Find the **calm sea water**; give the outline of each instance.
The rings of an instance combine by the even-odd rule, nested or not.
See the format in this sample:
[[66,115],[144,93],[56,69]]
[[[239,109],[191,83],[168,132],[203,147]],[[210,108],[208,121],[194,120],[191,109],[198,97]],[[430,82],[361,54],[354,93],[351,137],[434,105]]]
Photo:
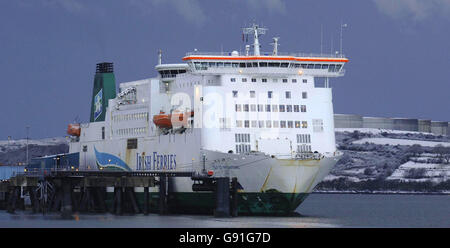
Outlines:
[[151,214],[147,216],[142,215],[128,216],[117,216],[108,214],[98,215],[75,215],[75,220],[61,220],[58,214],[44,215],[18,211],[12,215],[0,210],[0,227],[94,227],[136,227],[165,228],[178,227],[182,228],[235,227],[241,228],[252,227],[282,228],[287,227],[299,228],[308,227],[443,227],[450,227],[450,196],[446,195],[380,195],[358,194],[311,194],[297,210],[303,216],[299,217],[247,217],[225,218],[215,218],[211,216],[180,215],[162,216]]

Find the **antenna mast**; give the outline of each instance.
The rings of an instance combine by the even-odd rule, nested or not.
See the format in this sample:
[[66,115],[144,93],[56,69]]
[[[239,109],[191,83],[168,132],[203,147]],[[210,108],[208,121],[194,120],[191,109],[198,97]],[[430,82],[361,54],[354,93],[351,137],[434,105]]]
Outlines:
[[278,48],[279,44],[278,43],[279,37],[273,37],[273,43],[270,44],[273,45],[273,54],[271,55],[276,56],[278,55]]
[[158,52],[158,65],[161,65],[162,63],[162,52],[161,48]]
[[243,33],[246,34],[253,34],[254,36],[254,45],[253,43],[254,49],[254,56],[260,56],[260,50],[259,39],[259,35],[264,34],[268,30],[265,28],[260,28],[257,24],[253,24],[252,27],[247,28],[243,28]]

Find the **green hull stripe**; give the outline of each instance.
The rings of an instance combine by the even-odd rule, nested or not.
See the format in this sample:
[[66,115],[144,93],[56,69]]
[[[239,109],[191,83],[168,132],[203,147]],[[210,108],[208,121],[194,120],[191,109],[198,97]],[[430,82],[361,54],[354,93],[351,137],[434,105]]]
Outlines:
[[[238,215],[288,215],[292,214],[308,195],[307,193],[238,193]],[[214,209],[215,204],[214,193],[205,192],[199,193],[177,192],[175,193],[170,193],[168,199],[169,213],[192,214],[212,214]],[[159,193],[150,193],[150,208],[151,212],[157,212],[159,209]],[[144,192],[137,192],[136,197],[139,205],[144,206]],[[112,204],[113,193],[110,191],[108,198],[108,205]]]

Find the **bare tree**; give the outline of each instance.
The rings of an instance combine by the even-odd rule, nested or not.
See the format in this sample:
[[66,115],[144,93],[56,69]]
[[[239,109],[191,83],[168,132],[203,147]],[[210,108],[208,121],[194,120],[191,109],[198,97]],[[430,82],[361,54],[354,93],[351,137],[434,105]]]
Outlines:
[[412,155],[417,157],[418,156],[423,153],[424,150],[423,149],[421,145],[419,144],[413,144],[413,145],[409,147],[408,152],[412,154]]
[[433,149],[433,153],[437,154],[440,159],[445,163],[447,164],[450,163],[450,147],[448,146],[444,146],[440,144],[438,145],[436,145]]

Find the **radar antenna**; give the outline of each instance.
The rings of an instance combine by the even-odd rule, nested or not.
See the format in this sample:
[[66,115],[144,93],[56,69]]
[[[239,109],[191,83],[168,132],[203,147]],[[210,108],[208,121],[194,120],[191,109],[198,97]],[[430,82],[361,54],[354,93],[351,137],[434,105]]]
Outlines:
[[258,24],[253,24],[252,27],[247,28],[243,28],[243,33],[246,34],[253,34],[254,38],[254,45],[253,43],[254,51],[254,56],[260,56],[260,50],[259,39],[259,35],[264,34],[267,30],[266,28],[262,28],[257,25]]

